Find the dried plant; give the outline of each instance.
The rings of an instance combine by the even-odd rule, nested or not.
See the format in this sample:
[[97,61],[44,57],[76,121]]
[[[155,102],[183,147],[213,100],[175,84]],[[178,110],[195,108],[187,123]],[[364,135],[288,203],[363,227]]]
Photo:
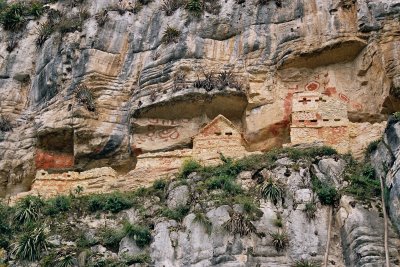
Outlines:
[[8,41],[7,40],[7,45],[6,49],[10,54],[18,45],[18,41],[15,35],[12,35]]
[[183,71],[179,71],[174,75],[173,82],[174,90],[175,92],[180,90],[183,89],[186,79],[186,75]]
[[108,13],[108,11],[106,10],[103,11],[95,15],[96,20],[99,26],[102,27],[106,24],[105,23],[109,20]]
[[91,91],[84,85],[82,85],[78,87],[75,94],[76,98],[80,104],[84,105],[89,111],[94,112],[95,110],[95,105],[93,95]]
[[270,233],[271,239],[272,237],[272,242],[277,252],[279,252],[285,249],[288,243],[288,237],[286,233],[278,231],[279,232]]
[[0,131],[3,132],[7,132],[12,131],[13,128],[10,120],[8,117],[1,114],[0,115]]
[[238,234],[242,236],[248,235],[248,234],[256,232],[256,228],[255,227],[248,218],[245,217],[241,214],[234,212],[231,217],[227,222],[223,224],[223,227],[228,231],[233,234]]
[[36,46],[37,48],[41,48],[44,44],[45,42],[51,35],[55,30],[55,27],[51,22],[47,21],[49,22],[41,23],[37,28],[37,33]]
[[165,12],[167,16],[171,16],[177,10],[182,6],[184,5],[184,4],[183,0],[163,0],[162,6],[161,9]]

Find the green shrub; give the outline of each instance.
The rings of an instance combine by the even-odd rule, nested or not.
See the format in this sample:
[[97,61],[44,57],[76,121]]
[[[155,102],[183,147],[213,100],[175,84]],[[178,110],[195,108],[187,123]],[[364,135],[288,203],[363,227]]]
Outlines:
[[284,190],[282,185],[270,178],[261,188],[261,196],[265,199],[269,200],[276,205],[277,205],[278,201],[284,202]]
[[26,20],[24,14],[26,7],[24,3],[20,2],[17,2],[6,6],[2,12],[1,10],[0,17],[0,21],[3,26],[5,30],[10,30],[17,31],[21,29],[24,25]]
[[104,210],[106,211],[110,211],[114,213],[117,213],[123,210],[128,209],[131,207],[132,207],[132,202],[122,195],[118,193],[113,193],[115,194],[108,195],[105,199]]
[[33,261],[40,259],[43,251],[47,250],[48,245],[47,238],[44,228],[35,228],[34,230],[22,233],[22,235],[17,242],[13,244],[12,254],[18,259],[22,260]]
[[399,111],[394,113],[393,112],[393,117],[396,121],[400,121],[400,112]]
[[71,198],[67,196],[57,196],[57,197],[50,199],[46,202],[44,207],[44,211],[43,213],[47,215],[54,215],[58,214],[62,212],[67,212],[71,207]]
[[42,16],[44,12],[44,7],[42,3],[38,1],[32,1],[30,4],[28,13],[36,18],[38,18]]
[[3,26],[5,30],[9,30],[16,31],[21,30],[27,20],[27,16],[33,16],[38,19],[44,12],[44,8],[42,3],[38,1],[33,1],[28,4],[28,3],[22,1],[13,3],[8,5],[5,1],[0,1],[0,22]]
[[338,192],[335,187],[325,182],[321,182],[315,175],[312,175],[311,179],[313,192],[314,191],[316,193],[322,205],[333,205],[339,200],[340,196]]
[[376,150],[378,146],[381,141],[381,139],[377,139],[379,140],[372,141],[367,147],[365,152],[366,156],[370,155],[372,153]]
[[114,229],[106,227],[105,228],[101,230],[100,235],[101,243],[106,247],[112,250],[113,251],[118,251],[120,241],[121,241],[125,234],[124,231],[118,229]]
[[128,223],[124,223],[124,232],[126,236],[128,236],[134,240],[136,244],[137,245],[142,248],[150,244],[152,237],[151,239],[151,234],[149,228],[144,226],[136,225]]
[[208,217],[203,213],[201,212],[196,212],[195,215],[195,219],[194,217],[193,222],[198,224],[204,227],[204,228],[209,235],[211,234],[212,228],[212,224]]
[[91,212],[101,211],[104,210],[105,204],[105,197],[101,195],[91,195],[87,197],[88,206],[88,210]]
[[187,159],[189,160],[185,160],[181,168],[179,177],[182,178],[187,178],[187,176],[193,172],[197,172],[197,171],[201,170],[202,167],[199,162],[196,161],[192,159]]
[[167,180],[159,179],[155,181],[152,186],[154,188],[152,189],[159,190],[165,190],[168,184]]
[[242,192],[243,191],[240,185],[236,184],[235,180],[231,176],[225,175],[219,175],[221,176],[214,177],[206,181],[207,188],[210,190],[220,189],[224,191],[226,193],[233,196],[238,194]]
[[36,221],[41,215],[44,206],[44,202],[40,197],[34,196],[28,196],[18,201],[18,202],[15,209],[14,219],[18,222],[22,224],[30,223]]
[[270,233],[271,239],[272,237],[272,242],[277,252],[279,252],[285,249],[288,243],[288,237],[286,233],[278,231],[279,232]]
[[12,232],[11,222],[12,210],[8,207],[4,205],[0,202],[0,248],[4,248],[5,249],[8,247],[10,238],[11,238]]
[[162,37],[161,42],[165,44],[176,43],[177,43],[181,34],[181,32],[177,29],[170,26],[168,26],[164,32]]
[[180,206],[179,206],[175,209],[168,209],[168,208],[162,211],[162,216],[164,216],[170,219],[178,221],[182,221],[184,217],[188,214],[190,210],[190,206],[182,205]]
[[316,192],[321,203],[321,204],[326,205],[334,205],[334,203],[338,200],[339,194],[338,196],[338,191],[332,186],[325,183],[323,183],[317,190]]
[[377,197],[381,196],[381,189],[380,180],[375,177],[375,171],[373,167],[369,164],[362,164],[355,162],[349,162],[346,168],[346,175],[345,179],[350,183],[343,191],[348,194],[355,196],[357,199],[365,201],[366,200],[370,200]]
[[[256,199],[252,196],[247,196],[239,195],[234,198],[234,203],[242,205],[244,211],[248,217],[252,220],[256,220],[262,217],[263,213],[260,209],[258,204],[256,204]],[[231,204],[233,203],[228,203]]]
[[151,262],[151,258],[149,254],[147,253],[144,253],[133,256],[123,256],[123,258],[126,264],[130,265],[135,264],[142,264],[149,263]]

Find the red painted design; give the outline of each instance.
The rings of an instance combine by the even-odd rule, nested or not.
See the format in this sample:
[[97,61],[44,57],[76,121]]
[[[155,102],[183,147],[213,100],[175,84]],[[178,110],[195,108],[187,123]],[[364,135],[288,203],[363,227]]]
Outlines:
[[282,121],[289,121],[292,112],[292,108],[293,92],[289,92],[286,96],[284,100],[284,120]]
[[71,167],[75,166],[74,165],[74,156],[71,154],[65,153],[61,153],[45,151],[38,149],[36,153],[35,160],[36,169],[61,169]]
[[359,103],[355,102],[354,102],[351,104],[353,108],[359,111],[361,111],[363,109],[363,105]]
[[349,97],[342,93],[339,93],[338,95],[340,100],[341,100],[347,103],[350,101]]
[[328,96],[332,96],[336,94],[337,92],[336,88],[334,87],[329,87],[322,93]]
[[314,81],[309,83],[305,86],[306,90],[311,91],[315,91],[319,89],[320,85],[318,82]]

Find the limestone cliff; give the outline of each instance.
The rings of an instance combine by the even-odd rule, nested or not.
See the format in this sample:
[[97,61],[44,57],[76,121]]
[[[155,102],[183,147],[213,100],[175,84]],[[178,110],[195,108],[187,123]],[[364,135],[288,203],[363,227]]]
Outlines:
[[264,1],[252,0],[204,1],[204,9],[195,14],[181,1],[101,1],[51,1],[40,16],[25,16],[19,28],[3,26],[0,30],[0,109],[2,126],[0,148],[0,183],[2,196],[28,190],[38,169],[88,170],[94,167],[112,167],[122,175],[134,169],[137,156],[143,153],[162,152],[191,147],[193,138],[203,126],[221,114],[234,123],[244,135],[250,151],[267,150],[291,142],[291,119],[294,97],[304,92],[318,93],[331,102],[337,101],[344,109],[344,116],[330,112],[336,107],[327,105],[327,111],[297,116],[295,143],[310,135],[310,141],[324,141],[344,152],[351,151],[359,158],[367,144],[381,136],[387,116],[398,108],[399,69],[398,59],[398,16],[399,2],[395,0],[327,0]]
[[[69,260],[68,266],[131,266],[141,263],[145,266],[400,266],[400,175],[400,115],[400,93],[399,30],[400,0],[132,0],[44,0],[36,1],[0,0],[0,196],[14,205],[16,209],[0,205],[0,265],[21,266],[28,258],[30,266],[53,266]],[[31,259],[17,248],[32,237],[43,241],[43,246]],[[322,144],[335,148],[340,154]]]

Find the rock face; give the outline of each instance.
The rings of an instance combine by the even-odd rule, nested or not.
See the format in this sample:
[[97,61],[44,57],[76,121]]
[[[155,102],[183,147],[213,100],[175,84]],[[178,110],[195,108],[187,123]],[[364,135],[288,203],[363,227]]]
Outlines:
[[[48,8],[60,10],[71,18],[85,8],[89,14],[80,31],[51,34],[41,47],[37,48],[38,24],[43,24],[50,19],[50,11],[36,21],[30,19],[19,33],[0,28],[0,120],[10,122],[12,129],[0,127],[0,194],[15,194],[29,189],[37,170],[82,171],[100,167],[111,167],[123,176],[134,169],[140,153],[171,152],[194,146],[192,139],[208,123],[221,114],[231,121],[247,141],[250,151],[266,150],[288,143],[323,141],[334,146],[343,152],[350,151],[358,157],[370,141],[378,139],[384,129],[386,116],[399,108],[398,91],[400,87],[398,20],[399,0],[352,1],[342,0],[322,1],[318,0],[272,1],[262,4],[255,0],[206,1],[205,11],[198,19],[182,7],[173,12],[166,12],[161,1],[147,1],[139,10],[137,1],[87,1],[72,7],[66,2],[50,4]],[[317,132],[311,137],[294,134],[291,141],[291,120],[293,101],[303,92],[321,95],[329,102],[337,102],[343,109],[340,122],[324,123],[325,116],[316,118],[303,115],[305,130]],[[169,26],[181,33],[170,44],[164,38]]]
[[400,122],[391,117],[381,142],[377,145],[377,149],[371,154],[371,160],[375,168],[378,172],[385,180],[388,193],[387,199],[390,216],[398,232],[400,228],[400,176],[398,172],[399,171],[400,157]]

